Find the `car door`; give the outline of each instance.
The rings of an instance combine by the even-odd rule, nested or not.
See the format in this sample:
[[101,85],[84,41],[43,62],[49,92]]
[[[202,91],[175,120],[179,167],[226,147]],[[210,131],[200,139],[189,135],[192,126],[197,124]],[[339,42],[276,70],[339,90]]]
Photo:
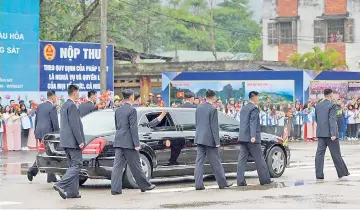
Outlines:
[[[196,124],[195,123],[195,109],[177,109],[173,111],[174,120],[175,119],[177,123],[181,128],[185,140],[185,144],[183,150],[184,154],[186,158],[186,174],[191,174],[191,176],[194,172],[197,152],[197,146],[194,141],[195,139]],[[204,165],[204,173],[207,174],[212,173],[212,170],[210,165],[209,164],[208,159],[206,159]]]
[[[143,136],[145,138],[150,142],[152,142],[151,145],[156,155],[158,168],[156,174],[158,176],[174,176],[179,174],[175,171],[185,165],[185,157],[181,152],[176,156],[176,147],[181,141],[181,137],[182,137],[178,128],[175,124],[169,112],[156,126],[152,127],[148,127],[149,131],[148,133],[144,133]],[[159,116],[162,112],[156,111],[144,114],[145,119],[144,122],[149,122],[153,120]],[[170,161],[174,159],[174,156],[176,161]]]
[[218,113],[219,127],[220,132],[221,150],[221,156],[223,165],[226,172],[231,172],[236,171],[237,162],[239,153],[239,145],[238,138],[239,126],[239,122],[224,114],[225,113]]

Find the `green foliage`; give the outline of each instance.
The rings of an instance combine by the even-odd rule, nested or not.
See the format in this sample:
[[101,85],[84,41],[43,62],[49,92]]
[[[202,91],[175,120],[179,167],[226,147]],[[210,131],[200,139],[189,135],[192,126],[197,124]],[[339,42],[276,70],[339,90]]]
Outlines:
[[[250,40],[258,38],[256,34],[260,31],[260,27],[255,21],[251,20],[252,14],[247,6],[249,0],[228,0],[212,9],[207,0],[168,0],[167,4],[161,4],[159,0],[108,0],[108,33],[109,41],[119,46],[130,48],[140,52],[151,53],[161,50],[202,50],[211,51],[211,28],[214,27],[216,51],[235,52],[251,52]],[[40,40],[91,42],[100,42],[100,0],[42,0],[40,16]],[[237,33],[243,30],[247,33]],[[213,11],[213,24],[211,13]]]
[[263,56],[262,47],[262,40],[259,38],[255,39],[250,40],[249,45],[250,52],[253,54],[253,59],[256,60],[262,60]]
[[296,52],[292,54],[288,61],[290,66],[295,67],[300,69],[304,69],[320,71],[333,70],[341,69],[345,68],[348,69],[347,62],[343,59],[341,54],[334,49],[330,48],[324,51],[322,50],[318,47],[314,47],[313,52],[309,52],[304,54],[300,54]]

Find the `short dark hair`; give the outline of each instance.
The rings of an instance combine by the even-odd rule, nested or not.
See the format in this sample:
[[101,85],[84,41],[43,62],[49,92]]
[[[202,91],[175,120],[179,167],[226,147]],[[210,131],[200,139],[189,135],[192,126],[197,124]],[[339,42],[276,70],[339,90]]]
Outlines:
[[55,91],[53,90],[51,90],[47,92],[47,98],[49,98],[55,95]]
[[92,95],[96,95],[97,93],[98,92],[94,90],[90,90],[89,92],[88,90],[88,97],[89,99]]
[[130,89],[124,89],[122,92],[123,98],[125,99],[129,99],[133,94],[134,96],[134,91]]
[[76,85],[74,85],[72,84],[68,86],[68,95],[72,95],[74,92],[79,90],[79,87]]
[[333,93],[332,89],[325,89],[324,92],[324,96],[327,96],[331,94],[332,93]]
[[12,102],[15,102],[15,100],[10,100],[10,104]]
[[195,97],[195,100],[200,100],[200,98],[199,97]]
[[209,88],[206,92],[206,98],[211,98],[216,96],[216,92],[210,89]]
[[139,92],[135,92],[134,95],[134,100],[138,100],[140,97],[140,93]]
[[250,91],[248,95],[249,99],[253,98],[254,97],[259,95],[260,94],[256,91]]
[[185,94],[185,98],[189,99],[195,96],[194,95],[192,92],[186,92]]

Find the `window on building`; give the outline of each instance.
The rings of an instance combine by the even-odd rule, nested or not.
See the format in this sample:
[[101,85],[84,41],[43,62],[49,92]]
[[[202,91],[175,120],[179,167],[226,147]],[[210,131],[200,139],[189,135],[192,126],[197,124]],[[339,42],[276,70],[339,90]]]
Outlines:
[[326,43],[347,42],[354,42],[354,19],[337,19],[333,20],[329,19],[330,20],[315,20],[314,23],[314,42],[317,43]]
[[344,20],[328,20],[327,23],[327,37],[328,43],[340,42],[344,42]]
[[270,45],[283,44],[295,44],[297,41],[297,21],[280,21],[282,22],[277,22],[269,23],[268,26],[268,44]]
[[291,44],[293,39],[292,34],[292,22],[281,22],[279,23],[280,35],[280,44]]

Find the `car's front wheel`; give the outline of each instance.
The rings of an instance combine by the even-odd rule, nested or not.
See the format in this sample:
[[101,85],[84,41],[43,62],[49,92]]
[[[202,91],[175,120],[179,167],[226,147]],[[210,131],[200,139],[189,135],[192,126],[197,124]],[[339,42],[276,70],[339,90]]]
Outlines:
[[286,162],[286,156],[282,148],[278,146],[275,146],[271,148],[269,152],[266,160],[269,170],[271,178],[276,178],[281,177],[285,170]]
[[[138,189],[139,187],[136,182],[131,171],[129,166],[127,166],[125,172],[124,171],[123,186],[126,188],[134,189]],[[144,171],[147,178],[150,179],[152,174],[152,167],[149,160],[148,159],[145,155],[141,154],[140,155],[140,164],[143,171]]]

